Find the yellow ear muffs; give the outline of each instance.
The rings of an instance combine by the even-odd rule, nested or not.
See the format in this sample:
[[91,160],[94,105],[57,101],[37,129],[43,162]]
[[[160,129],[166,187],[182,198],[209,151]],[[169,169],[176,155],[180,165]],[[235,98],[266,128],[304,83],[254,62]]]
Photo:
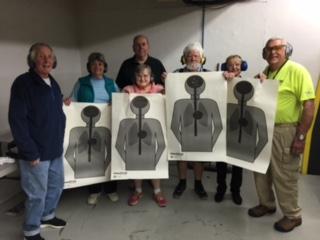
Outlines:
[[[184,65],[186,64],[186,60],[183,54],[180,59],[181,64]],[[203,55],[200,62],[202,66],[203,65],[206,63],[206,57],[204,56]]]
[[204,65],[206,62],[206,57],[203,55],[201,59],[201,65]]

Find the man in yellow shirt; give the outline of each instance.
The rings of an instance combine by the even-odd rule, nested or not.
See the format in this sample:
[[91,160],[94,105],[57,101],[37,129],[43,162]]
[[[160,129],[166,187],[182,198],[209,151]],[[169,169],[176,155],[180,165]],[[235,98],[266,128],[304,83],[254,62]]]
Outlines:
[[259,200],[259,205],[249,209],[248,214],[252,217],[261,217],[267,214],[273,214],[276,210],[275,196],[271,186],[273,185],[279,205],[284,217],[275,223],[274,227],[277,231],[284,232],[288,232],[302,224],[301,209],[298,205],[298,184],[300,161],[300,154],[304,152],[305,138],[312,121],[314,113],[314,102],[315,94],[312,80],[307,70],[299,64],[288,59],[292,52],[292,47],[286,40],[279,38],[271,38],[267,42],[263,50],[263,58],[269,63],[264,72],[257,76],[262,80],[269,79],[279,81],[278,98],[275,121],[270,165],[265,175],[258,173],[254,174],[257,192]]

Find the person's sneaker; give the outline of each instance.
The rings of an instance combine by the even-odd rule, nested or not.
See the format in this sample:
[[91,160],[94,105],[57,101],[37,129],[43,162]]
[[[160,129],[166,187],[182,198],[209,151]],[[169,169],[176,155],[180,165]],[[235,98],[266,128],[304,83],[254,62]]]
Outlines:
[[240,194],[240,192],[232,192],[232,199],[235,204],[240,205],[242,204],[242,198]]
[[173,194],[173,198],[177,198],[176,199],[180,198],[183,193],[184,192],[186,188],[186,184],[180,181],[177,186],[176,186],[174,191]]
[[261,205],[259,205],[249,209],[248,211],[248,215],[252,217],[261,217],[268,214],[272,214],[276,212],[276,208],[269,208],[265,206]]
[[208,195],[203,186],[201,182],[200,184],[196,185],[194,189],[195,192],[201,200],[206,200],[208,197]]
[[143,193],[141,192],[142,193],[134,192],[130,197],[128,200],[128,204],[129,206],[133,206],[137,205],[140,201],[141,197],[142,199]]
[[100,193],[93,193],[89,195],[87,201],[88,204],[91,205],[96,205],[100,196]]
[[218,192],[220,191],[216,192],[215,197],[214,198],[215,202],[220,203],[218,202],[223,202],[221,201],[225,198],[224,197],[225,192]]
[[159,207],[166,207],[167,203],[167,201],[164,196],[163,196],[161,192],[157,194],[154,194],[154,198],[153,196],[155,202],[157,203]]
[[43,239],[39,233],[38,234],[30,236],[24,236],[24,240],[45,240],[44,237]]
[[55,218],[49,220],[43,221],[41,221],[41,223],[40,227],[43,228],[49,227],[57,229],[64,228],[66,225],[66,221],[63,220],[56,217],[53,217]]
[[117,202],[119,199],[119,195],[115,192],[111,193],[108,193],[107,195],[110,200],[110,201],[115,202]]
[[275,230],[279,231],[280,232],[288,232],[292,231],[295,227],[300,226],[302,223],[302,219],[301,217],[297,218],[292,218],[292,219],[285,216],[284,217],[275,223],[274,226]]

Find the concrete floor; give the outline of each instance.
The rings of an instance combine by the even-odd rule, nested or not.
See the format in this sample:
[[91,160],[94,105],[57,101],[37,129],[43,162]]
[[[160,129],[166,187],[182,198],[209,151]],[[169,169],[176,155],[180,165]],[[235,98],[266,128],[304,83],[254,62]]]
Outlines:
[[[86,205],[87,191],[83,188],[68,190],[64,192],[56,215],[68,221],[68,225],[62,231],[51,229],[44,229],[41,234],[47,240],[173,240],[190,240],[199,239],[232,240],[312,240],[319,239],[320,215],[320,176],[301,176],[300,183],[300,204],[303,209],[303,224],[290,233],[279,233],[273,230],[273,223],[282,217],[280,211],[273,215],[255,219],[247,215],[248,208],[258,204],[253,181],[252,173],[244,170],[244,178],[242,190],[243,203],[240,207],[233,203],[229,192],[222,203],[215,203],[213,199],[216,185],[215,180],[216,172],[205,171],[204,184],[209,194],[209,200],[199,200],[193,191],[193,173],[189,170],[188,188],[180,200],[173,199],[171,195],[177,180],[175,166],[171,165],[170,180],[162,180],[162,186],[169,202],[167,208],[159,208],[152,199],[152,189],[145,181],[144,186],[144,195],[139,205],[132,207],[127,206],[127,199],[129,194],[128,181],[119,182],[118,189],[120,200],[114,204],[105,195],[101,196],[97,205],[94,207]],[[6,215],[5,210],[15,201],[11,200],[0,205],[0,240],[22,240],[21,226],[23,221],[23,215],[13,216]]]

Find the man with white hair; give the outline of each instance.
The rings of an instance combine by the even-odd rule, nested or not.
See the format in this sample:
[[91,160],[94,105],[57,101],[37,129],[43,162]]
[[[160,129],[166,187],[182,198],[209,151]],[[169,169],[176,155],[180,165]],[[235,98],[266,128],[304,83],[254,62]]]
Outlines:
[[314,100],[315,96],[313,84],[311,77],[306,68],[299,64],[288,59],[292,53],[293,48],[288,42],[281,38],[272,38],[267,41],[263,51],[263,58],[269,63],[263,73],[257,75],[262,81],[266,79],[279,81],[278,98],[277,104],[273,137],[271,159],[269,167],[266,174],[255,173],[254,175],[259,202],[258,206],[249,209],[248,214],[252,217],[259,217],[276,212],[276,206],[275,197],[272,187],[273,185],[276,195],[279,205],[284,217],[275,223],[274,227],[277,231],[284,232],[288,232],[302,224],[301,209],[298,205],[298,184],[300,160],[300,155],[304,150],[306,134],[312,122],[314,111]]
[[[182,57],[181,58],[181,63],[186,66],[182,68],[176,70],[173,72],[206,72],[210,71],[202,67],[205,62],[204,50],[199,42],[195,42],[189,44],[184,48]],[[202,162],[193,162],[193,167],[195,178],[194,189],[195,193],[199,196],[200,199],[207,199],[208,195],[203,186],[202,181],[202,177],[204,168]],[[180,180],[173,193],[173,198],[180,198],[186,188],[187,166],[187,161],[179,161],[178,166],[178,171]]]
[[204,51],[200,43],[199,42],[195,42],[189,44],[184,48],[182,57],[181,58],[181,64],[186,65],[182,68],[176,70],[173,72],[207,72],[210,71],[202,67],[205,63],[206,59],[204,55]]
[[31,46],[27,58],[27,62],[29,67],[29,71],[17,77],[12,85],[9,109],[9,123],[14,140],[17,146],[20,158],[18,162],[20,171],[21,181],[21,186],[26,196],[25,211],[25,218],[23,226],[24,240],[44,240],[40,234],[40,228],[49,227],[59,229],[65,227],[66,221],[56,217],[55,212],[64,186],[63,151],[63,144],[66,119],[62,107],[62,94],[59,86],[55,79],[51,76],[51,71],[56,67],[57,63],[56,57],[52,48],[46,43],[37,42]]

